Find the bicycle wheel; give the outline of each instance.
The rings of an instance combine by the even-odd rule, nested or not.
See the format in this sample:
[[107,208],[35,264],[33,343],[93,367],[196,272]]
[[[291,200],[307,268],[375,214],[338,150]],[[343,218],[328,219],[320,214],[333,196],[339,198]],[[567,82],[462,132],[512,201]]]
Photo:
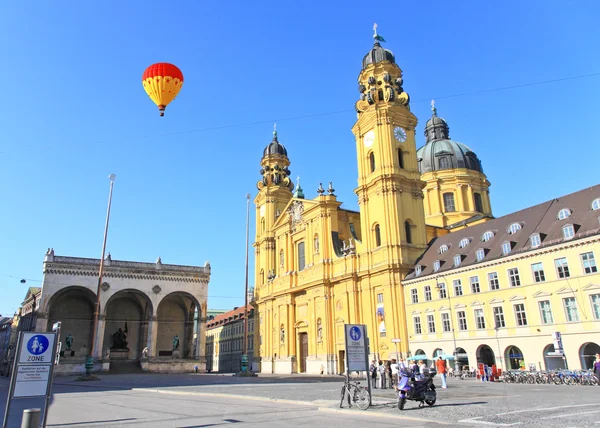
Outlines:
[[366,410],[370,405],[370,395],[367,389],[363,388],[357,388],[357,390],[355,394],[355,402],[359,408],[359,409],[364,410]]

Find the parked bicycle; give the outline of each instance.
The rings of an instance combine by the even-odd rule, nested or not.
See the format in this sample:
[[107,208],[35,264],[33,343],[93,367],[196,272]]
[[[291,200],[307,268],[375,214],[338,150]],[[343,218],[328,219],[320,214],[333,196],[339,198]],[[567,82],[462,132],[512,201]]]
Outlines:
[[366,410],[370,405],[370,395],[368,389],[360,385],[360,382],[350,381],[346,378],[342,387],[341,392],[340,408],[342,408],[345,397],[350,408],[354,404],[358,406],[358,408],[362,410]]

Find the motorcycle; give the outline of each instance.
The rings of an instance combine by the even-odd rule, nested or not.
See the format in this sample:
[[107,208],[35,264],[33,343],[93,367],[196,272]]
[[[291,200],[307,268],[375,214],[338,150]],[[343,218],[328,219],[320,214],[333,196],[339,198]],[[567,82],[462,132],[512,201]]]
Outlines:
[[397,388],[398,394],[398,406],[399,410],[403,410],[407,400],[417,401],[420,403],[418,407],[422,407],[426,404],[430,406],[434,405],[437,397],[436,388],[433,382],[433,378],[437,372],[433,371],[427,374],[426,374],[424,379],[415,379],[414,375],[409,376],[407,373],[399,373],[400,380],[399,380]]

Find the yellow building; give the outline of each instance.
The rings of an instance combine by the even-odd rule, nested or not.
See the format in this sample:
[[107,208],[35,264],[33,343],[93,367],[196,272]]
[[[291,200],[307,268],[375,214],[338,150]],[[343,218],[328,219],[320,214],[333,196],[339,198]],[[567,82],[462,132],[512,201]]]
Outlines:
[[[495,364],[505,369],[516,369],[533,365],[538,369],[571,368],[590,368],[596,352],[600,352],[600,281],[596,259],[600,253],[600,184],[590,188],[434,239],[411,273],[403,280],[411,354],[425,354],[429,359],[441,354],[458,354],[459,365]],[[557,331],[561,336],[565,359],[554,352],[562,347],[554,335]]]
[[[217,315],[212,319],[207,321],[206,340],[206,365],[207,371],[224,373],[231,372],[239,372],[241,369],[241,358],[243,353],[244,327],[244,307],[239,307],[229,311]],[[248,309],[248,355],[251,365],[250,369],[256,370],[256,364],[254,356],[254,309],[249,304]]]
[[344,372],[344,323],[363,323],[367,325],[372,357],[386,359],[396,354],[392,338],[401,339],[399,351],[407,352],[407,336],[401,280],[411,270],[427,244],[422,190],[426,185],[420,178],[416,153],[415,128],[417,120],[409,109],[409,96],[403,89],[402,73],[392,53],[376,43],[364,58],[358,80],[361,95],[355,106],[359,116],[352,130],[355,136],[358,166],[358,186],[355,190],[360,204],[360,212],[341,209],[331,184],[327,190],[320,186],[316,199],[306,200],[299,185],[293,195],[294,184],[290,179],[290,159],[276,132],[272,142],[265,148],[261,162],[261,177],[256,198],[256,238],[254,243],[256,258],[255,296],[260,320],[257,332],[260,336],[261,371],[281,373],[301,372],[318,373],[322,365],[328,373]]

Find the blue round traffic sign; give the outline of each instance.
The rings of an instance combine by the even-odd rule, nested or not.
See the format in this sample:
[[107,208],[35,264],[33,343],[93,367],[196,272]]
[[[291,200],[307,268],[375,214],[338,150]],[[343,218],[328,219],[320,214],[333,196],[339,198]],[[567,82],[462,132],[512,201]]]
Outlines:
[[350,329],[350,333],[349,334],[352,340],[355,341],[359,341],[361,337],[361,331],[358,327],[354,326]]
[[45,336],[41,335],[36,335],[31,338],[27,343],[27,348],[28,352],[34,355],[38,355],[42,354],[47,351],[49,345],[49,341]]

